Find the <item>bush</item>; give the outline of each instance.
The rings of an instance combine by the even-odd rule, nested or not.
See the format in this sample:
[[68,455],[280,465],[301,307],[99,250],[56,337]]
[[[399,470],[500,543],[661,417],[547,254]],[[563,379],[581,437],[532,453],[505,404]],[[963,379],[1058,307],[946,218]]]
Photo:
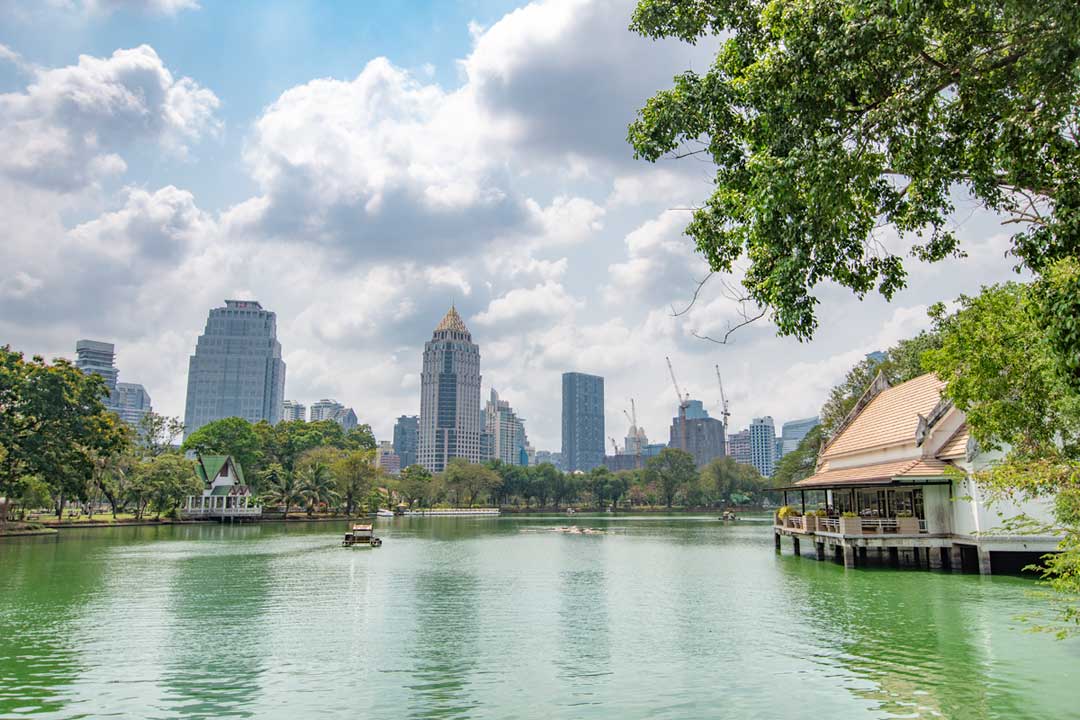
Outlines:
[[896,515],[897,518],[910,518],[914,515],[910,512],[898,512]]
[[780,519],[784,519],[788,517],[797,517],[802,514],[793,506],[785,505],[778,510],[777,514]]
[[857,518],[858,516],[855,512],[847,511],[841,514],[842,517],[849,518]]
[[813,513],[818,517],[826,517],[827,515],[827,511],[823,508],[819,508]]

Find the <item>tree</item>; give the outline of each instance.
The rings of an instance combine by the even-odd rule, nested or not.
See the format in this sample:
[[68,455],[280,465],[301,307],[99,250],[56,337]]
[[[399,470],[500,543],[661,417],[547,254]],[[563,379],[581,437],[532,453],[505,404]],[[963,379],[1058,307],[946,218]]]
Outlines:
[[328,506],[340,498],[336,488],[335,480],[328,466],[319,459],[303,467],[301,471],[300,490],[307,502],[307,510],[309,517],[318,506],[324,504]]
[[[83,373],[67,360],[58,358],[50,365],[37,355],[27,363],[21,354],[4,345],[0,350],[0,441],[0,497],[14,497],[23,477],[36,476],[48,483],[60,515],[67,497],[85,498],[91,481],[94,457],[121,452],[130,440],[118,417],[106,409],[102,401],[108,392],[101,376]],[[0,523],[6,518],[6,510],[0,506]]]
[[283,472],[274,476],[273,480],[268,486],[265,492],[267,500],[276,505],[285,507],[283,519],[286,519],[293,506],[303,504],[305,497],[300,484],[293,473]]
[[346,514],[351,516],[355,505],[359,500],[369,494],[374,485],[377,474],[374,459],[374,452],[366,450],[353,450],[346,452],[338,457],[331,466],[333,474],[337,480],[337,489],[340,495],[344,496],[346,501]]
[[497,489],[502,481],[499,475],[490,468],[484,465],[474,464],[459,458],[451,460],[443,474],[443,479],[449,492],[453,493],[457,502],[469,507],[479,499],[491,493]]
[[172,514],[188,496],[197,494],[203,489],[196,475],[194,462],[174,453],[166,453],[142,462],[140,470],[148,487],[149,499],[159,518],[163,512]]
[[166,417],[153,412],[148,412],[138,421],[137,444],[140,451],[149,457],[155,457],[173,450],[173,445],[178,437],[182,436],[185,426],[179,417]]
[[365,423],[359,425],[348,432],[345,437],[344,441],[344,445],[347,449],[358,450],[375,450],[377,446],[376,440],[372,431],[369,425]]
[[231,455],[244,471],[256,476],[260,470],[260,463],[262,456],[260,440],[251,423],[241,417],[230,417],[213,421],[201,427],[186,438],[181,447],[183,451],[193,451],[200,455]]
[[407,467],[403,470],[397,484],[398,490],[410,506],[415,502],[424,500],[427,496],[433,475],[422,466],[414,464]]
[[695,480],[697,476],[697,469],[692,455],[685,451],[673,448],[664,448],[658,455],[651,458],[647,461],[645,471],[645,478],[647,482],[656,484],[664,502],[668,508],[672,508],[674,499],[678,491]]
[[[1075,383],[1074,367],[1062,361],[1056,331],[1047,332],[1047,325],[1058,321],[1046,316],[1059,311],[1046,306],[1047,295],[1034,286],[1011,283],[984,288],[980,296],[959,298],[960,310],[948,315],[942,306],[935,306],[931,313],[942,339],[941,347],[926,353],[925,362],[946,384],[943,395],[965,412],[971,433],[982,448],[1004,450],[1004,459],[976,477],[991,499],[1052,497],[1056,523],[1049,527],[1022,517],[1012,521],[1019,530],[1063,535],[1062,552],[1045,558],[1045,578],[1053,588],[1075,596],[1080,593],[1080,390]],[[1067,626],[1055,628],[1061,632],[1080,632],[1080,608],[1067,604],[1061,617]],[[1080,327],[1074,315],[1071,328]],[[1067,322],[1061,329],[1070,332]]]
[[824,440],[823,426],[819,424],[813,427],[800,442],[796,449],[784,455],[774,469],[772,480],[775,487],[784,487],[789,486],[813,474],[816,467],[817,457]]
[[703,469],[701,475],[704,485],[715,500],[726,505],[740,505],[757,497],[769,484],[753,466],[739,463],[731,457],[716,458]]
[[[675,37],[691,43],[713,35],[725,38],[713,65],[702,76],[689,70],[648,101],[628,131],[636,155],[653,162],[666,154],[703,156],[715,163],[714,193],[696,210],[686,231],[715,271],[729,272],[744,253],[750,262],[743,283],[748,299],[772,315],[780,334],[809,339],[817,326],[815,286],[830,280],[862,296],[875,288],[888,299],[906,283],[902,260],[880,242],[885,231],[915,237],[914,256],[929,263],[963,253],[948,223],[957,187],[1020,229],[1012,238],[1012,254],[1038,274],[1077,254],[1080,236],[1080,5],[1073,0],[960,0],[948,3],[901,0],[834,0],[830,2],[702,0],[640,0],[630,28],[651,38]],[[1080,350],[1080,336],[1068,335],[1072,357]]]

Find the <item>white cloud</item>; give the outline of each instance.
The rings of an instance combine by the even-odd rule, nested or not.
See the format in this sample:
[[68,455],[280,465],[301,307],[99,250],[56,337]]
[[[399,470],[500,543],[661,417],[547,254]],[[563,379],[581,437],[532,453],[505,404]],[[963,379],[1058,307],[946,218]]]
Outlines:
[[512,323],[518,330],[535,321],[564,317],[576,309],[583,307],[584,303],[569,295],[561,284],[551,282],[529,288],[517,288],[500,297],[493,299],[486,310],[476,315],[473,319],[478,325],[488,327]]
[[109,176],[121,174],[127,167],[119,153],[141,141],[155,142],[174,154],[184,155],[192,143],[221,128],[213,114],[220,103],[214,94],[188,78],[175,79],[152,47],[145,45],[130,50],[117,50],[109,59],[81,55],[77,65],[60,68],[35,70],[31,84],[22,92],[0,94],[0,172],[18,181],[59,192],[76,191]]

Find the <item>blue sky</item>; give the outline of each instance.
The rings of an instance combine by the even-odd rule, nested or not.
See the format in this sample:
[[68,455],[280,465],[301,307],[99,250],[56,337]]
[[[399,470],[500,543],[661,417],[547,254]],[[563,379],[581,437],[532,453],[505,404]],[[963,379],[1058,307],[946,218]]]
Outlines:
[[[716,45],[649,41],[627,32],[631,0],[540,0],[536,2],[320,2],[177,0],[0,0],[0,216],[0,262],[11,274],[0,292],[0,339],[26,352],[70,356],[79,337],[116,342],[121,379],[146,385],[160,413],[183,415],[187,361],[210,308],[230,297],[255,298],[277,313],[287,370],[286,397],[306,403],[329,396],[351,406],[385,438],[397,414],[418,412],[420,352],[452,299],[481,347],[485,395],[492,386],[526,419],[529,436],[539,449],[559,448],[559,377],[570,369],[607,377],[607,434],[622,440],[630,396],[651,439],[665,441],[675,402],[663,357],[671,355],[681,384],[714,411],[719,398],[712,366],[721,365],[737,428],[766,413],[781,422],[814,414],[831,386],[863,355],[927,327],[926,306],[1010,277],[1006,234],[993,218],[961,201],[954,220],[970,257],[927,267],[909,260],[909,286],[890,302],[822,286],[820,331],[810,344],[777,337],[768,321],[740,332],[731,346],[698,341],[693,334],[719,334],[740,315],[715,281],[689,314],[673,318],[708,269],[682,233],[690,207],[708,195],[710,167],[700,162],[663,160],[654,165],[633,160],[624,136],[637,108],[678,71],[705,68]],[[879,242],[905,255],[908,243],[883,230]]]

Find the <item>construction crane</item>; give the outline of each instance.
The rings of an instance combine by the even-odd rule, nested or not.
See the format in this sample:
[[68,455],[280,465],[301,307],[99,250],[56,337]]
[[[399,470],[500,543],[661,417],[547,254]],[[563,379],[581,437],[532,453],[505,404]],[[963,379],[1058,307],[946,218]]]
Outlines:
[[728,400],[724,392],[719,366],[717,364],[715,367],[720,390],[722,405],[722,414],[725,432],[728,426],[728,420],[730,416]]
[[613,456],[619,456],[619,450],[617,442],[614,437],[610,437],[611,442],[613,447]]
[[672,381],[677,394],[679,413],[679,421],[681,432],[680,450],[686,451],[687,447],[686,438],[686,409],[689,404],[689,394],[684,398],[683,394],[677,382],[670,358],[666,356],[666,359]]
[[642,438],[643,434],[636,422],[636,408],[634,399],[630,397],[631,407],[631,422],[634,434],[635,444],[635,469],[641,469],[642,445]]

